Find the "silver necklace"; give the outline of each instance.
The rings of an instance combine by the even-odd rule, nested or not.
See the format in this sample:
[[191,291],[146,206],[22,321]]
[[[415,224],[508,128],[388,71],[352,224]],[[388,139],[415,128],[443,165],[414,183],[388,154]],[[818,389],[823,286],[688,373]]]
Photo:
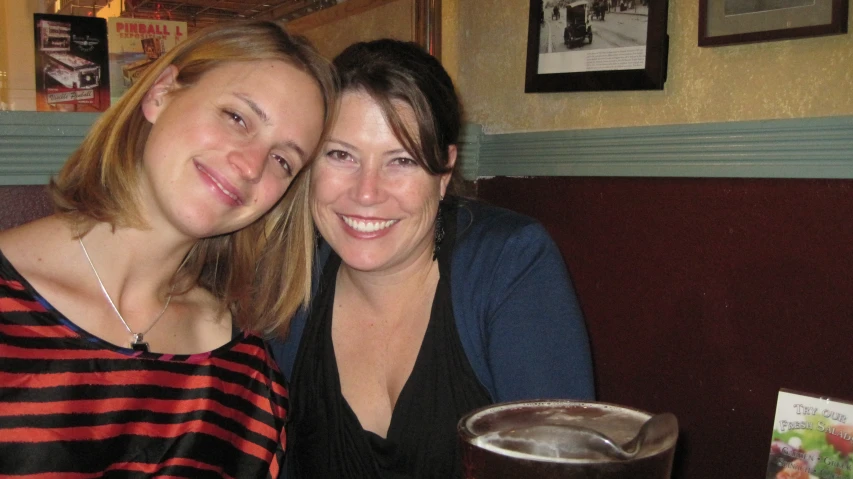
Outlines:
[[80,236],[78,239],[85,256],[89,263],[103,293],[115,313],[130,335],[130,345],[133,350],[138,351],[149,352],[148,342],[144,342],[144,334],[147,334],[156,324],[164,314],[168,307],[172,298],[172,293],[171,288],[167,298],[164,307],[144,331],[137,333],[133,332],[121,314],[108,293],[88,253]]

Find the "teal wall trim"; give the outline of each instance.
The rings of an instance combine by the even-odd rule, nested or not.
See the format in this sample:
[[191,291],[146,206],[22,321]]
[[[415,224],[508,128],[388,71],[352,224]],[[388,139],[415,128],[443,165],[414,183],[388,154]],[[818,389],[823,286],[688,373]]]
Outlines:
[[460,137],[456,167],[465,180],[473,181],[477,179],[477,174],[479,167],[479,153],[483,136],[482,127],[476,124],[466,124],[463,128]]
[[[468,124],[462,131],[458,164],[464,178],[469,180],[497,176],[597,176],[821,178],[853,178],[853,116],[601,129],[485,135],[480,125]],[[98,115],[77,113],[0,112],[0,185],[45,184],[77,146]]]
[[477,177],[510,176],[636,176],[659,177],[751,177],[774,178],[853,178],[853,116],[659,126],[483,135],[478,154]]
[[52,175],[58,171],[67,158],[79,144],[97,117],[98,113],[20,112],[0,112],[0,185],[21,185],[46,184]]

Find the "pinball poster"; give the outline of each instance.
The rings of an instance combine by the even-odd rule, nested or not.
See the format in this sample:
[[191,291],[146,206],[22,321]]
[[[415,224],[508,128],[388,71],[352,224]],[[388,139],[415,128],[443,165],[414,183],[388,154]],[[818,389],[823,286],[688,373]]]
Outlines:
[[107,110],[110,103],[108,78],[107,35],[106,20],[101,18],[46,14],[34,14],[36,98],[37,111],[71,111],[94,112]]
[[186,22],[117,17],[108,19],[109,56],[110,72],[109,81],[112,101],[117,101],[132,84],[136,81],[152,62],[172,49],[187,36],[187,26]]

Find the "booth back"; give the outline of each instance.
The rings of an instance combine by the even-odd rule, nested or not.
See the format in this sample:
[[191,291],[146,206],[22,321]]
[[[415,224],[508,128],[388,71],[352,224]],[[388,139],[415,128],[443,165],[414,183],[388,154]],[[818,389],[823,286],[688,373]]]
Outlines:
[[[785,388],[853,401],[848,363],[853,325],[853,180],[707,179],[540,177],[479,180],[476,186],[481,199],[536,217],[546,226],[561,249],[574,282],[591,337],[598,399],[656,412],[675,412],[681,427],[673,479],[759,478],[765,474],[778,389]],[[52,210],[43,186],[0,186],[0,230],[49,214]]]
[[540,220],[555,238],[567,262],[588,326],[593,354],[598,400],[659,412],[674,412],[680,421],[680,434],[673,479],[765,478],[778,389],[786,388],[853,401],[849,362],[853,332],[853,180],[706,179],[541,177],[483,179],[477,183],[480,198],[530,215]]
[[53,210],[46,191],[46,187],[42,185],[29,185],[25,186],[0,186],[0,230],[7,229],[44,216],[51,214]]

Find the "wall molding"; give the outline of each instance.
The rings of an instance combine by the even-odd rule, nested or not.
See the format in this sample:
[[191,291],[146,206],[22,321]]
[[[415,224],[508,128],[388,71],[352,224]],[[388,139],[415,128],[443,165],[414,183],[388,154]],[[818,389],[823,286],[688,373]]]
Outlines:
[[470,152],[476,164],[465,166],[478,178],[500,176],[634,176],[657,177],[751,177],[774,178],[853,178],[853,116],[676,125],[481,135],[477,152]]
[[473,181],[478,178],[477,174],[479,169],[479,153],[481,149],[481,141],[484,137],[482,126],[475,124],[467,124],[463,126],[459,140],[457,162],[455,166],[457,170],[461,173],[463,178],[467,180]]
[[95,113],[23,112],[0,112],[0,185],[20,185],[47,184],[51,176],[58,172],[64,162],[79,144],[99,114]]
[[[578,130],[497,134],[486,134],[480,125],[466,124],[460,139],[460,154],[457,166],[467,180],[498,176],[589,176],[821,178],[853,178],[853,116],[834,117]],[[99,114],[92,113],[0,112],[0,185],[46,184],[80,142]]]

